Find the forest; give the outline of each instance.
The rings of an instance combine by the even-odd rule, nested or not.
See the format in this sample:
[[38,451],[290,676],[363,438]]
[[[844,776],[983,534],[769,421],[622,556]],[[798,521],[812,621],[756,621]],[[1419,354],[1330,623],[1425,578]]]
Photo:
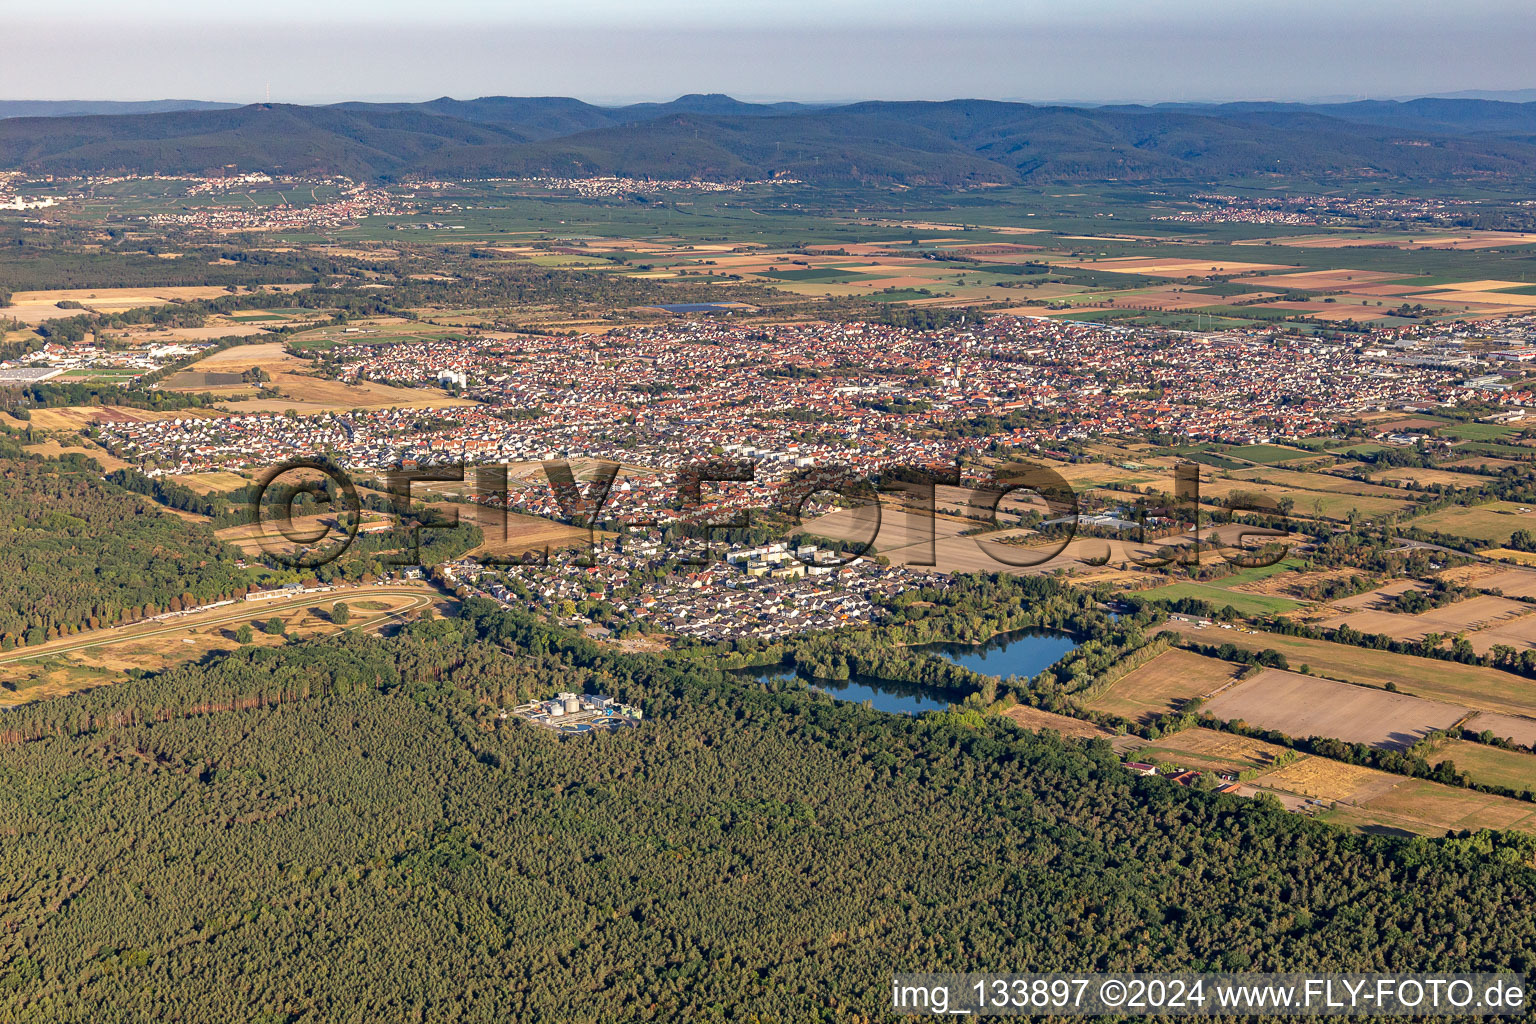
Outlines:
[[0,607],[0,650],[40,643],[84,629],[124,622],[243,594],[249,580],[234,567],[235,553],[217,540],[206,525],[184,521],[101,476],[99,464],[76,454],[52,461],[29,456],[8,440],[0,439],[0,574],[8,581]]
[[[1108,745],[1033,733],[970,710],[907,719],[802,691],[773,692],[688,660],[626,654],[474,599],[459,618],[421,620],[390,639],[353,636],[256,649],[7,713],[0,727],[0,781],[9,796],[0,868],[0,1016],[9,1021],[201,1020],[868,1021],[882,1015],[892,970],[1531,969],[1536,960],[1531,837],[1483,832],[1436,841],[1351,835],[1285,812],[1275,803],[1225,797],[1126,774]],[[645,708],[642,728],[565,740],[494,712],[509,700],[568,688],[604,692]]]

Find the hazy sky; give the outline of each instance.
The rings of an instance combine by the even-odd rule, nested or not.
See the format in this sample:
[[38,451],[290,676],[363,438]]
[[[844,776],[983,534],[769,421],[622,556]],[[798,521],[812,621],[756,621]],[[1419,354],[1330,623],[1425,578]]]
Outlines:
[[918,4],[907,0],[503,0],[265,0],[238,8],[185,0],[56,0],[48,4],[13,5],[0,64],[0,99],[136,99],[181,98],[258,101],[316,102],[353,98],[425,99],[442,95],[571,95],[597,102],[668,99],[685,92],[726,92],[747,99],[823,100],[980,97],[1033,100],[1132,101],[1380,97],[1473,89],[1508,90],[1536,87],[1536,9],[1531,0],[971,0]]

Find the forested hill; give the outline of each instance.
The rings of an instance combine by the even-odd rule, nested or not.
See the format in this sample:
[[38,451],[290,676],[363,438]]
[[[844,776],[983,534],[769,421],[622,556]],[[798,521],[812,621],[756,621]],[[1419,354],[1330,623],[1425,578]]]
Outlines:
[[419,104],[257,105],[231,109],[0,120],[0,167],[64,173],[111,171],[199,174],[220,168],[287,173],[338,173],[374,180],[420,175],[460,177],[615,174],[655,178],[760,179],[780,175],[821,182],[888,182],[954,185],[1032,181],[1193,179],[1204,181],[1269,174],[1412,180],[1483,178],[1536,181],[1536,105],[1457,100],[1317,106],[1242,104],[1207,107],[1080,108],[973,100],[937,102],[872,102],[830,107],[746,104],[724,96],[694,96],[667,103],[606,109],[565,97],[441,99]]
[[[417,623],[386,641],[362,636],[255,650],[11,712],[0,723],[0,783],[7,795],[6,841],[0,847],[0,1017],[8,1021],[192,1020],[459,1021],[851,1021],[883,1018],[892,970],[1531,970],[1536,962],[1531,839],[1516,834],[1435,841],[1356,837],[1266,804],[1185,789],[1124,772],[1109,747],[1028,734],[970,711],[910,720],[801,691],[768,692],[692,664],[618,653],[474,600],[462,618]],[[494,711],[520,695],[567,689],[607,692],[646,709],[641,728],[565,740]]]

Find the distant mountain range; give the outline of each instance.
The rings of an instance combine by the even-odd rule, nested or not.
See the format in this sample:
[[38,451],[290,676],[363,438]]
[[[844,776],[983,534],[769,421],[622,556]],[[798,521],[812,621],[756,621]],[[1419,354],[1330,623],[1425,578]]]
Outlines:
[[230,109],[240,104],[206,101],[169,99],[152,101],[0,101],[0,119],[19,117],[48,117],[142,113],[156,113],[189,110]]
[[564,97],[441,99],[420,103],[347,103],[325,106],[262,104],[237,107],[177,101],[123,105],[79,104],[80,109],[0,119],[0,168],[59,173],[118,171],[198,174],[220,170],[343,174],[375,181],[411,176],[476,177],[613,174],[653,178],[753,179],[784,175],[810,181],[959,185],[1037,181],[1140,180],[1218,180],[1264,174],[1415,181],[1478,178],[1536,181],[1536,104],[1464,98],[1327,104],[1249,103],[1092,107],[1046,106],[995,101],[871,102],[831,106],[745,103],[724,95],[690,95],[671,102],[603,107]]

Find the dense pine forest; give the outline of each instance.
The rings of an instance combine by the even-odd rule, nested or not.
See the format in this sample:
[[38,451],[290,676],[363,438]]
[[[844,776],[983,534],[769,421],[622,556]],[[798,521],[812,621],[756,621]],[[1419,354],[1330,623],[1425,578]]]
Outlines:
[[[1531,839],[1488,834],[1438,841],[1352,836],[1260,803],[1194,791],[1124,773],[1108,746],[1036,735],[968,711],[908,720],[795,689],[758,689],[690,660],[621,654],[474,599],[459,618],[420,621],[388,640],[358,636],[257,649],[8,713],[0,723],[0,784],[8,795],[0,866],[0,1019],[19,1021],[546,1021],[875,1020],[893,970],[1180,969],[1532,969],[1536,959]],[[645,707],[643,727],[564,740],[494,712],[519,696],[568,688],[598,689]]]
[[0,440],[0,575],[7,581],[0,604],[0,649],[39,643],[69,633],[243,594],[249,580],[233,566],[233,551],[218,541],[206,525],[184,521],[116,484],[103,480],[99,465],[78,455],[50,461],[28,456],[14,445]]

